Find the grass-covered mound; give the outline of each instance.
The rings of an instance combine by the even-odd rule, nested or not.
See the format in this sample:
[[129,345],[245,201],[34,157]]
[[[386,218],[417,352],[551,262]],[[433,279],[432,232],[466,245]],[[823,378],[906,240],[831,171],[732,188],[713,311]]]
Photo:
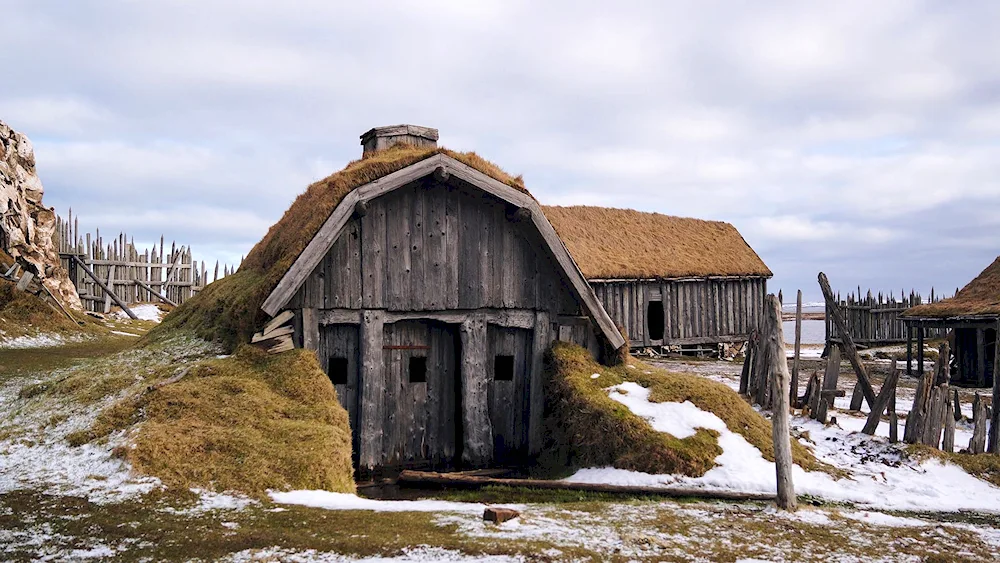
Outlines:
[[347,165],[343,170],[313,184],[295,200],[283,216],[251,251],[235,274],[213,283],[193,298],[188,300],[169,316],[151,335],[154,339],[180,327],[191,330],[203,338],[220,342],[230,348],[245,341],[266,322],[267,318],[260,308],[266,298],[343,198],[352,190],[437,154],[445,154],[516,189],[527,192],[521,178],[511,176],[494,164],[473,153],[460,153],[441,148],[432,148],[398,145],[388,149],[371,153]]
[[[701,409],[715,414],[724,421],[730,430],[741,435],[773,462],[773,447],[770,424],[735,392],[725,385],[695,375],[670,372],[648,366],[630,357],[619,366],[609,367],[596,363],[584,348],[558,341],[547,355],[546,424],[548,442],[542,460],[544,466],[571,469],[590,466],[606,466],[657,474],[679,474],[696,477],[702,475],[715,465],[714,460],[721,452],[716,431],[700,429],[691,437],[680,439],[655,430],[643,419],[609,396],[606,388],[628,380],[650,389],[651,402],[691,402]],[[793,462],[807,470],[828,470],[804,446],[792,440]],[[601,373],[601,378],[591,379],[593,373]]]
[[16,283],[0,278],[0,329],[3,338],[41,334],[96,334],[108,331],[92,318],[78,311],[74,312],[77,319],[83,322],[83,326],[72,321],[37,296],[28,292],[16,290]]
[[250,346],[241,346],[232,356],[202,359],[186,367],[170,366],[160,369],[154,377],[144,381],[132,392],[100,413],[91,429],[68,437],[71,444],[79,444],[106,436],[117,430],[138,428],[119,453],[141,473],[159,477],[167,486],[185,489],[195,487],[263,494],[267,489],[322,489],[344,492],[354,492],[351,452],[351,435],[347,413],[339,403],[334,389],[312,352],[298,349],[273,356]]

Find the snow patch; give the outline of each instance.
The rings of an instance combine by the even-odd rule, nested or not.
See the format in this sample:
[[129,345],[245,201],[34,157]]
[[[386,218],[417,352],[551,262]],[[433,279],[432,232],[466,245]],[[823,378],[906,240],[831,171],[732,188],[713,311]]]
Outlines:
[[420,546],[412,548],[404,548],[401,555],[390,557],[375,556],[361,559],[328,552],[321,552],[314,550],[294,550],[278,547],[246,550],[230,555],[220,560],[233,562],[274,561],[286,561],[294,563],[311,562],[340,562],[375,563],[406,562],[416,563],[437,562],[447,563],[475,561],[489,563],[504,563],[525,561],[522,557],[487,555],[469,556],[456,551],[427,546]]
[[[140,304],[130,307],[131,311],[135,314],[138,320],[160,322],[163,313],[156,304]],[[117,319],[126,320],[131,320],[129,316],[123,311],[119,310],[110,314]]]
[[[269,491],[270,496],[274,502],[281,504],[292,504],[332,510],[364,510],[382,512],[457,512],[481,515],[486,508],[485,504],[456,502],[433,500],[380,500],[364,498],[353,494],[339,493],[321,490],[299,490],[286,492]],[[520,509],[524,508],[518,505],[494,505]]]

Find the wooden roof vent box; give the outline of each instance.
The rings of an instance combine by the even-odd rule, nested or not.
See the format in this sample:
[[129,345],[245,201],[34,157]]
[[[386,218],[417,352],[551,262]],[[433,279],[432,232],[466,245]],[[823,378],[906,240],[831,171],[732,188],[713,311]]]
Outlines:
[[404,124],[390,126],[376,127],[371,129],[360,136],[364,156],[372,152],[388,148],[399,143],[403,143],[421,147],[436,147],[439,136],[437,129],[413,125]]

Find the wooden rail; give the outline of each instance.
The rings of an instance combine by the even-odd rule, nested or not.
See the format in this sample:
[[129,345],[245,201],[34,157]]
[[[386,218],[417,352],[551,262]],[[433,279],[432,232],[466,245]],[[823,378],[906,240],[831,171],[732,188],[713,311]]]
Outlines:
[[216,262],[213,275],[206,267],[205,262],[194,261],[190,247],[180,246],[173,242],[168,252],[162,235],[158,245],[154,243],[151,249],[138,250],[133,239],[123,232],[106,242],[98,229],[94,234],[80,232],[78,221],[70,209],[68,220],[57,216],[56,232],[61,264],[76,287],[85,310],[109,313],[111,305],[120,301],[126,304],[160,301],[177,306],[196,294],[210,282],[233,273],[236,269],[224,264],[220,273],[220,264]]

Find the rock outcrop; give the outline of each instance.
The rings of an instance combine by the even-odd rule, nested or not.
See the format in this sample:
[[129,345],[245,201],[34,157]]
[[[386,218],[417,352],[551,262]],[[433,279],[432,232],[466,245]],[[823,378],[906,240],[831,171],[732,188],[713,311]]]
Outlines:
[[78,309],[82,308],[79,297],[65,270],[60,266],[58,250],[53,237],[56,225],[55,210],[42,205],[43,186],[36,173],[33,148],[27,137],[0,121],[0,246],[18,262],[24,270],[30,271],[39,278],[48,290],[65,305]]

